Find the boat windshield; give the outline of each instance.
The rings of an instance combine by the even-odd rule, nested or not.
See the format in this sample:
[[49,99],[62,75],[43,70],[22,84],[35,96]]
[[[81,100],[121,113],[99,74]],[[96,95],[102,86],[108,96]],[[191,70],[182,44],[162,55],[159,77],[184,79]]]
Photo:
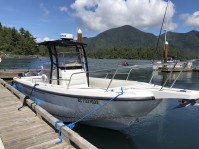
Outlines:
[[62,66],[70,66],[74,65],[72,66],[77,65],[75,66],[80,65],[81,65],[82,61],[81,63],[81,53],[79,52],[62,52],[58,54],[59,65]]

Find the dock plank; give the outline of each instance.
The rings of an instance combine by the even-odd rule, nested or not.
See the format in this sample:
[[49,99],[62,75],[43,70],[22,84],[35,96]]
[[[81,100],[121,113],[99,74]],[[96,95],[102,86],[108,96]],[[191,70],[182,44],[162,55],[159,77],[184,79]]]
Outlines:
[[[11,85],[7,84],[4,80],[0,79],[0,84],[5,84],[5,88],[2,86],[0,86],[0,138],[2,138],[2,142],[6,149],[12,149],[39,148],[43,149],[47,148],[54,149],[75,149],[71,144],[71,142],[79,148],[85,149],[89,148],[90,149],[97,149],[97,148],[78,134],[72,130],[68,128],[64,127],[61,130],[62,142],[58,144],[53,144],[58,141],[54,140],[59,140],[58,137],[57,131],[52,127],[58,119],[56,118],[41,107],[37,105],[29,98],[25,101],[26,105],[19,112],[17,108],[21,107],[24,101],[25,95],[20,92],[12,87]],[[57,129],[59,129],[65,123],[57,123]]]
[[36,115],[32,110],[27,107],[22,108],[21,111],[18,111],[18,107],[20,107],[21,103],[16,96],[15,96],[9,91],[5,88],[4,87],[0,87],[0,136],[4,145],[6,149],[11,149],[15,148],[18,149],[29,148],[35,146],[39,146],[39,144],[43,144],[43,148],[52,148],[50,147],[64,148],[67,146],[71,146],[64,141],[60,144],[56,146],[53,141],[58,140],[58,136],[54,129],[52,128],[48,125],[42,120],[38,117],[36,117]]

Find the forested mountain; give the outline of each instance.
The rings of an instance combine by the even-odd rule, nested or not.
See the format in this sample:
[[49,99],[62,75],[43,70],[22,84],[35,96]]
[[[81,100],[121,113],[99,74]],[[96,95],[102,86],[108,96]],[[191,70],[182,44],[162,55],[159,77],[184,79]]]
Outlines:
[[[83,42],[88,43],[88,53],[89,57],[98,58],[124,58],[147,59],[151,59],[154,54],[155,47],[157,43],[157,39],[158,37],[150,33],[146,33],[128,25],[120,27],[111,29],[101,33],[95,37],[89,38],[83,38]],[[0,51],[11,54],[24,55],[28,55],[39,54],[44,56],[48,54],[46,48],[42,47],[38,48],[33,36],[27,31],[22,28],[18,31],[14,28],[5,27],[0,24]],[[176,56],[185,57],[190,55],[193,56],[199,57],[199,31],[192,31],[187,33],[181,33],[167,32],[167,38],[169,42],[169,50],[171,55]],[[164,38],[164,34],[162,34],[160,40],[159,46],[163,48]],[[157,57],[161,58],[163,53],[162,48],[159,48],[159,53]],[[185,53],[183,54],[187,55],[185,56],[179,52]]]
[[12,54],[23,55],[29,55],[36,54],[38,52],[38,48],[36,42],[34,41],[34,37],[31,35],[29,31],[24,30],[24,28],[20,28],[19,33],[14,27],[12,28],[7,27],[3,26],[0,22],[0,51],[2,51],[6,53]]
[[[111,29],[101,33],[95,37],[89,38],[83,38],[83,41],[88,44],[88,50],[95,50],[103,48],[120,47],[129,47],[133,48],[148,47],[156,46],[158,37],[150,33],[146,33],[128,25],[127,25],[120,27]],[[177,50],[187,55],[195,56],[199,56],[199,32],[197,31],[193,31],[186,33],[182,33],[168,32],[167,34],[167,38],[169,43],[169,47]],[[162,34],[161,37],[160,41],[159,46],[163,46],[164,40],[164,34]]]
[[[199,32],[194,30],[186,33],[182,33],[168,32],[167,35],[167,39],[169,43],[169,47],[174,48],[183,53],[187,55],[192,55],[192,56],[196,55],[199,56]],[[164,35],[162,35],[161,39],[163,42],[164,38]]]
[[95,37],[89,38],[83,38],[83,42],[84,42],[88,44],[88,50],[95,50],[103,48],[118,47],[131,47],[135,48],[140,47],[144,47],[155,46],[157,42],[157,37],[154,35],[150,33],[146,33],[139,30],[135,28],[128,25],[127,25],[120,27],[111,29],[101,33]]

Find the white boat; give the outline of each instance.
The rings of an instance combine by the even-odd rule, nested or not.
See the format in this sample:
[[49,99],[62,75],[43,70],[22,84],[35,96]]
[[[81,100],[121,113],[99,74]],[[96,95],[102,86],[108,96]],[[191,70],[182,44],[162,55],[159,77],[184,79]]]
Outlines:
[[2,62],[2,56],[3,56],[7,55],[5,53],[0,51],[0,62]]
[[181,69],[190,70],[190,72],[193,68],[193,62],[197,60],[188,60],[184,61],[176,60],[169,60],[165,63],[164,61],[157,61],[153,63],[153,69],[156,70],[161,70],[166,69],[173,70],[171,69],[176,70],[180,71]]
[[[78,42],[64,39],[53,41],[46,41],[40,44],[48,47],[51,61],[51,70],[49,75],[40,73],[39,75],[35,76],[24,74],[24,76],[14,81],[18,90],[27,95],[38,104],[59,119],[65,122],[74,122],[80,119],[92,111],[103,105],[111,99],[116,98],[99,109],[95,112],[81,120],[80,123],[86,124],[99,127],[103,127],[113,129],[122,129],[129,126],[139,117],[147,114],[155,108],[161,101],[163,99],[175,98],[180,99],[187,99],[185,101],[194,100],[199,98],[199,91],[170,88],[165,87],[166,81],[162,87],[154,84],[128,80],[128,78],[133,69],[150,67],[152,70],[152,64],[146,65],[127,66],[115,69],[112,79],[88,77],[92,73],[102,72],[105,70],[93,71],[89,71],[88,66],[85,48],[86,44],[80,42],[82,37],[79,37]],[[114,78],[120,69],[130,69],[126,80],[117,80]],[[68,53],[62,53],[58,56],[56,50],[56,46],[63,47],[71,47],[75,48],[76,52]],[[123,90],[123,95],[122,92],[121,87]],[[153,75],[151,79],[153,79]]]
[[[188,70],[192,70],[193,66],[193,62],[197,60],[191,60],[181,61],[177,59],[178,58],[174,56],[168,56],[168,41],[166,41],[166,37],[167,33],[165,31],[165,39],[164,54],[164,59],[161,61],[154,61],[153,65],[153,69],[156,70],[162,70],[166,69],[173,70],[181,71],[181,69],[184,70],[184,69]],[[170,59],[167,58],[170,57]],[[173,59],[172,57],[173,57],[175,58]]]

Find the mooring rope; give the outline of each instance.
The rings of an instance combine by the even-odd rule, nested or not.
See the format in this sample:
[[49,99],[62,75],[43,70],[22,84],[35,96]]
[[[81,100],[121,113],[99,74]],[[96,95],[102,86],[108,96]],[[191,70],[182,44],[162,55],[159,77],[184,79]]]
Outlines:
[[[17,109],[20,110],[26,103],[26,99],[31,98],[33,92],[36,86],[40,85],[35,83],[34,86],[33,86],[30,94],[28,98],[28,96],[25,96],[23,103],[23,105]],[[34,99],[36,99],[36,98],[35,96],[33,101],[32,99],[33,103],[37,104],[35,105],[40,105],[40,103]],[[14,83],[13,87],[16,89],[17,89],[17,87]]]
[[40,84],[36,84],[35,82],[35,84],[32,88],[30,95],[30,99],[31,98],[34,88]]
[[[95,112],[106,105],[113,100],[122,95],[123,95],[123,91],[122,86],[121,89],[122,93],[119,94],[108,101],[94,110],[84,116],[78,120],[69,124],[65,125],[67,124],[65,124],[61,126],[60,126],[58,134],[60,141],[59,141],[54,144],[58,144],[62,142],[62,139],[60,135],[61,131],[61,128],[65,126],[66,126],[71,129],[73,129],[75,126],[75,124],[87,117]],[[59,120],[55,122],[55,127],[57,130],[57,123],[61,122],[63,121]]]

